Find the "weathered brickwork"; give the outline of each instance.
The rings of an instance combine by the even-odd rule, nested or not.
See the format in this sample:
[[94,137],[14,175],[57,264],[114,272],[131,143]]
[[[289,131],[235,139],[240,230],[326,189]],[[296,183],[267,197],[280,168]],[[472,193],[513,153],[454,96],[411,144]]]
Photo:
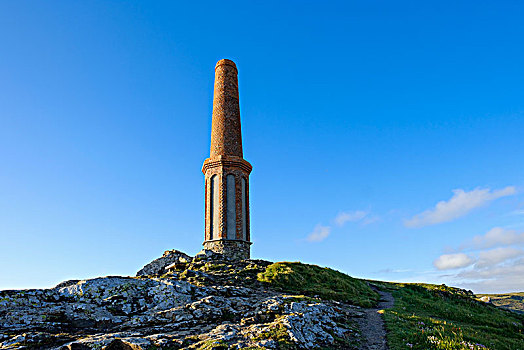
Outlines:
[[212,123],[211,147],[210,156],[228,155],[243,158],[240,118],[238,82],[237,76],[238,72],[235,63],[229,60],[224,59],[217,62],[215,69],[215,76]]
[[[246,259],[250,257],[249,192],[249,175],[252,169],[251,164],[243,159],[237,72],[236,64],[229,60],[220,60],[215,67],[215,77],[210,157],[204,161],[202,171],[205,176],[205,235],[204,248],[223,254],[235,259]],[[230,208],[230,217],[228,221],[228,209],[227,178],[231,174],[234,178],[234,187],[229,187],[234,189],[234,197],[229,196],[230,200],[234,198],[234,208]],[[234,225],[235,229],[229,229],[230,233],[228,237],[228,225]],[[232,221],[234,209],[234,223]]]

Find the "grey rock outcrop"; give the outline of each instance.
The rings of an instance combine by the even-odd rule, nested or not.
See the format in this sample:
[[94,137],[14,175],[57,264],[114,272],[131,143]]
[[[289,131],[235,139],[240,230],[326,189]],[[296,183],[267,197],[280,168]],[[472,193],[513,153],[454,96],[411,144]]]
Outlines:
[[[347,348],[358,336],[351,319],[360,315],[359,307],[279,292],[268,288],[256,280],[257,273],[264,271],[270,262],[259,260],[247,260],[235,262],[223,260],[216,254],[201,254],[194,258],[177,251],[168,251],[160,258],[147,265],[134,277],[106,277],[62,283],[53,289],[12,291],[0,291],[0,349],[20,349],[24,348],[81,350],[90,349],[123,349],[127,350],[148,349],[272,349]],[[165,267],[175,264],[167,272]]]
[[146,265],[140,270],[137,272],[136,276],[157,275],[162,274],[167,272],[165,269],[166,267],[175,263],[185,263],[189,262],[193,259],[186,254],[177,250],[169,250],[164,252],[163,256],[154,260],[150,263]]

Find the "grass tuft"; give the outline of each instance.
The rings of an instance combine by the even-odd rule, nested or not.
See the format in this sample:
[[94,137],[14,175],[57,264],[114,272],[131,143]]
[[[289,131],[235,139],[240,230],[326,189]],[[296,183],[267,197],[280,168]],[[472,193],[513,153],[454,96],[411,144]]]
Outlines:
[[299,262],[278,262],[268,266],[264,272],[259,273],[257,277],[259,281],[269,284],[272,287],[279,290],[312,296],[317,296],[323,299],[340,301],[365,307],[370,307],[376,304],[379,298],[378,294],[370,288],[366,282],[349,276],[340,272],[334,270],[313,265],[303,264]]

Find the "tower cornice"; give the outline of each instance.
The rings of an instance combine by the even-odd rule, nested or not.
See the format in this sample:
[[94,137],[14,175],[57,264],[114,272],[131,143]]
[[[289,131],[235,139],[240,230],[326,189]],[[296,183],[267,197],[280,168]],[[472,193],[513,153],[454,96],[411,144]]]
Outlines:
[[218,61],[215,67],[215,72],[219,66],[225,65],[233,67],[238,74],[238,70],[235,63],[232,61],[228,59],[222,59]]
[[244,159],[240,157],[232,156],[221,155],[212,157],[206,159],[203,164],[202,171],[205,175],[207,170],[218,167],[231,168],[239,168],[245,172],[249,175],[252,170],[252,166],[249,162]]

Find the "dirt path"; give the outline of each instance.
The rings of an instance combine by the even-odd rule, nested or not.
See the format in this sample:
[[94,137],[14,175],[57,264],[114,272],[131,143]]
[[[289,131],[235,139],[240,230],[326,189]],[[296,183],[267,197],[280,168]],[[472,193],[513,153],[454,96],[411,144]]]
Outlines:
[[388,348],[386,341],[386,333],[382,316],[378,311],[384,309],[391,308],[394,304],[394,299],[391,294],[392,293],[381,291],[372,287],[377,292],[381,295],[381,300],[376,308],[365,309],[359,310],[364,313],[363,317],[359,319],[358,323],[361,330],[362,338],[362,344],[360,349],[365,350],[387,350]]

